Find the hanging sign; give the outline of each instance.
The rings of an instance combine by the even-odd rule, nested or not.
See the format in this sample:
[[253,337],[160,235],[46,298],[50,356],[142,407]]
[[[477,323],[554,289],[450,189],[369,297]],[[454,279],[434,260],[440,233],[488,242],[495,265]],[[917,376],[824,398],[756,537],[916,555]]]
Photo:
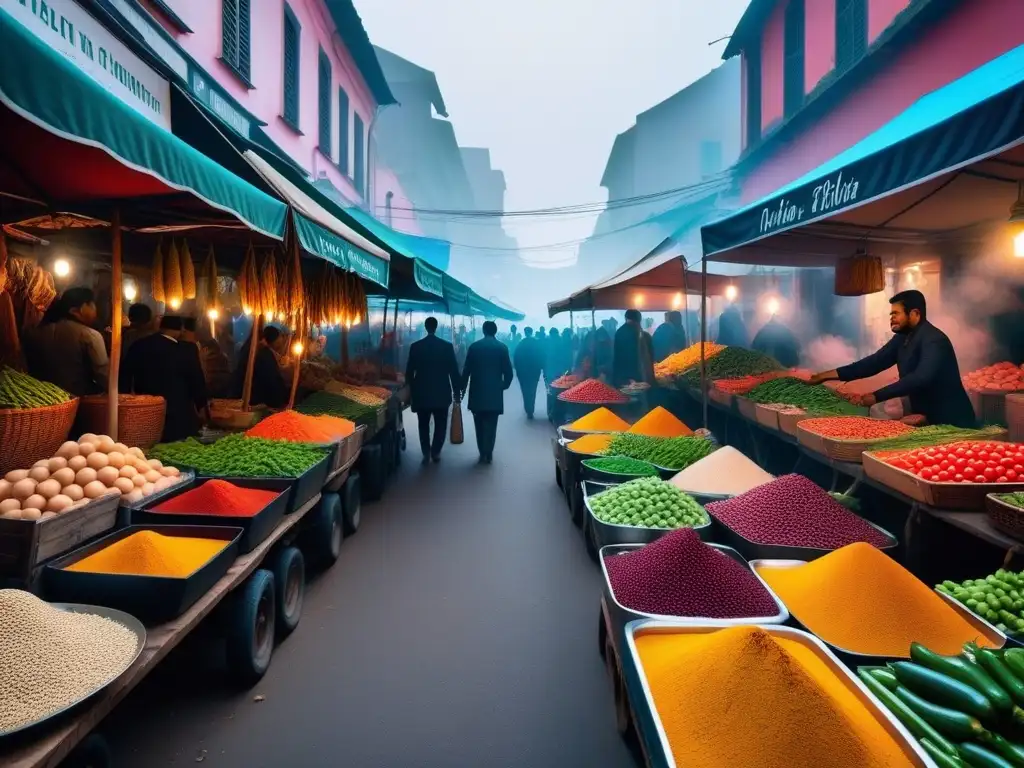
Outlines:
[[[121,101],[166,130],[170,131],[170,84],[145,63],[73,0],[0,0],[0,6],[48,47],[61,53],[80,70]],[[59,90],[59,82],[51,85]]]

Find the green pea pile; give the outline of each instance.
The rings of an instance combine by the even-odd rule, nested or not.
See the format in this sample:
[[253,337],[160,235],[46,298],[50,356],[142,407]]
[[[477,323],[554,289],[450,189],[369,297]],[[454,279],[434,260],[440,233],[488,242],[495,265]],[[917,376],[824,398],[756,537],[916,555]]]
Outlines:
[[[730,346],[705,361],[706,374],[709,380],[736,378],[758,375],[783,370],[782,366],[771,357],[755,351]],[[693,387],[700,387],[701,375],[700,365],[696,364],[678,379],[686,385]]]
[[697,501],[671,484],[656,478],[640,478],[611,488],[588,499],[590,507],[596,517],[607,523],[638,527],[671,529],[707,525],[710,521],[707,512]]
[[647,462],[666,469],[681,470],[712,453],[716,445],[705,437],[696,435],[670,438],[651,437],[629,433],[614,434],[605,456],[621,456]]
[[657,477],[659,473],[655,466],[647,462],[623,456],[611,456],[613,457],[586,459],[581,463],[589,469],[606,473],[636,477]]
[[986,619],[1003,632],[1015,635],[1024,633],[1024,572],[1018,573],[1000,568],[993,574],[982,579],[968,580],[958,583],[948,580],[936,586],[937,590],[951,596],[981,617]]
[[792,377],[783,377],[760,384],[748,393],[747,398],[755,402],[765,404],[784,404],[800,408],[817,415],[853,415],[867,412],[863,409],[855,406],[842,398],[829,388],[822,385],[813,385]]
[[229,477],[298,477],[326,456],[327,452],[320,447],[307,444],[257,438],[234,434],[225,437],[211,444],[204,444],[192,438],[177,442],[156,445],[147,452],[150,458],[158,458],[162,463],[194,468],[199,475]]
[[313,393],[295,407],[295,411],[308,415],[326,415],[346,419],[358,424],[370,424],[376,420],[377,407],[359,403],[344,396],[324,391],[319,391]]

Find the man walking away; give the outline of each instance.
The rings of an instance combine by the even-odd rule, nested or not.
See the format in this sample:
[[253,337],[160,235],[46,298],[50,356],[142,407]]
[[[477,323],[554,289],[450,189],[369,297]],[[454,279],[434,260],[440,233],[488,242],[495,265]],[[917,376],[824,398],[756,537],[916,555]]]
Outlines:
[[483,326],[484,338],[472,344],[469,348],[462,378],[462,392],[469,390],[468,407],[473,414],[477,441],[481,463],[488,464],[492,463],[498,418],[503,412],[503,392],[510,387],[513,379],[513,370],[507,347],[496,339],[497,327],[493,321],[486,321]]
[[533,327],[525,327],[524,332],[524,337],[515,349],[514,358],[515,375],[518,379],[522,394],[524,409],[528,419],[532,420],[534,416],[537,388],[543,365],[543,350],[539,342],[533,335]]
[[625,312],[625,323],[616,331],[614,339],[613,374],[613,385],[619,387],[634,382],[654,383],[653,363],[653,344],[650,334],[641,328],[641,313],[634,308]]
[[[411,345],[406,368],[406,379],[411,389],[411,410],[417,414],[419,435],[424,465],[432,459],[437,464],[445,439],[449,408],[453,401],[453,394],[461,391],[460,375],[453,344],[437,337],[438,320],[429,316],[424,324],[427,335]],[[434,422],[433,440],[430,439],[430,424],[432,417]]]
[[686,332],[683,327],[682,314],[678,311],[665,312],[664,321],[655,331],[652,338],[653,348],[653,358],[655,362],[659,362],[673,354],[685,349],[687,345]]

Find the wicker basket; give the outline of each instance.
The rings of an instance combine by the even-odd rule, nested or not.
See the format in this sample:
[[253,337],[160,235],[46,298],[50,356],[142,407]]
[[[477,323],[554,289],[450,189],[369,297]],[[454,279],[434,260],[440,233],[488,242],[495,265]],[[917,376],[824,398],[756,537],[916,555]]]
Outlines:
[[[164,428],[166,405],[164,398],[150,395],[119,395],[118,400],[118,433],[115,439],[119,442],[145,450],[159,442]],[[108,399],[106,395],[83,396],[75,426],[79,433],[107,434],[108,429]]]
[[0,410],[0,475],[15,469],[31,467],[36,461],[52,457],[67,438],[74,423],[79,406],[78,397],[63,404],[32,409],[16,409]]
[[988,494],[985,499],[986,511],[993,527],[1009,536],[1024,542],[1024,510],[998,499],[996,494]]
[[1024,441],[1024,394],[1010,394],[1006,396],[1005,408],[1007,423],[1009,430],[1009,438],[1011,441],[1018,442]]

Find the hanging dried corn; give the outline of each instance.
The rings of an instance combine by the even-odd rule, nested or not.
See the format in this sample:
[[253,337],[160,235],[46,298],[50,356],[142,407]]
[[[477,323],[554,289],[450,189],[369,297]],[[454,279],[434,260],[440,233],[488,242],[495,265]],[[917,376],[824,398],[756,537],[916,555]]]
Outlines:
[[154,255],[151,270],[151,293],[154,300],[162,303],[166,301],[166,296],[164,280],[164,259],[162,249],[162,242],[158,241]]
[[187,300],[196,298],[197,292],[195,270],[187,240],[183,240],[179,258],[181,266],[183,290],[183,298]]
[[207,310],[219,310],[219,297],[217,268],[215,258],[214,248],[211,244],[202,269],[203,287],[203,304]]
[[287,256],[290,269],[289,285],[290,291],[289,300],[291,314],[298,314],[304,307],[304,300],[303,279],[301,265],[300,247],[297,236],[293,233],[289,241],[289,250]]
[[164,270],[164,289],[167,303],[173,310],[180,308],[183,298],[182,276],[179,251],[172,239],[165,259]]
[[237,280],[239,299],[246,314],[259,315],[263,312],[256,253],[251,243],[250,243],[243,261]]
[[290,273],[288,258],[286,252],[283,250],[276,254],[277,273],[277,303],[278,309],[283,321],[292,317],[292,311],[290,296],[291,296],[289,283]]
[[263,314],[267,317],[268,321],[279,313],[277,292],[278,286],[275,251],[269,250],[265,256],[258,280],[259,290],[259,305]]

